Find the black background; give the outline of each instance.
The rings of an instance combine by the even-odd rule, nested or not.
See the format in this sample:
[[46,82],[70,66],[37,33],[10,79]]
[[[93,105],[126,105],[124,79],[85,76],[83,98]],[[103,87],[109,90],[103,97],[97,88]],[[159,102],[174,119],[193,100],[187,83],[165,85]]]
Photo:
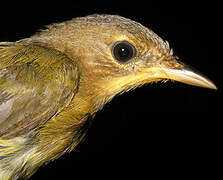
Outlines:
[[211,3],[207,1],[197,4],[188,1],[182,2],[142,1],[138,2],[134,1],[88,1],[55,1],[49,2],[31,1],[27,4],[10,2],[1,7],[0,15],[1,19],[0,41],[15,41],[32,35],[37,30],[50,23],[68,20],[74,17],[84,16],[95,13],[116,14],[138,21],[155,32],[170,43],[171,47],[181,60],[202,72],[216,83],[218,91],[194,87],[175,82],[151,84],[140,88],[117,97],[104,107],[102,111],[98,112],[84,142],[73,152],[64,156],[40,169],[31,179],[78,179],[97,178],[101,179],[114,178],[132,178],[141,179],[146,177],[150,179],[167,178],[211,177],[212,180],[220,170],[220,155],[222,140],[222,112],[222,72],[221,27],[220,4]]

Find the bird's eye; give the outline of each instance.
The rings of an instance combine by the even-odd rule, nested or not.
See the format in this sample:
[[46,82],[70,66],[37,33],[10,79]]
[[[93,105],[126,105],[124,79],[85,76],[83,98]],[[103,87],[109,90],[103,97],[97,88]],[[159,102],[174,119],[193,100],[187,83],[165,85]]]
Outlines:
[[135,57],[136,53],[136,49],[132,44],[127,41],[122,41],[120,42],[116,42],[113,47],[112,49],[112,53],[115,59],[120,62],[123,63],[125,63],[129,61]]

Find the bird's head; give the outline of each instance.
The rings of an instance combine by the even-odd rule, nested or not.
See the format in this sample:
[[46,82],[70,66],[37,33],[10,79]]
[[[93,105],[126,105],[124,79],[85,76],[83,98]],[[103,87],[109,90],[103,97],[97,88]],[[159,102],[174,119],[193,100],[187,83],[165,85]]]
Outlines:
[[93,15],[85,17],[73,19],[73,20],[58,24],[50,25],[47,30],[35,36],[37,38],[47,42],[51,42],[51,45],[70,56],[79,66],[81,77],[81,85],[85,87],[85,91],[90,91],[89,93],[95,93],[95,91],[106,99],[105,101],[110,100],[114,95],[142,85],[148,83],[163,80],[173,80],[188,84],[207,88],[216,89],[216,86],[209,80],[200,74],[194,71],[179,61],[177,57],[173,55],[173,51],[170,49],[167,41],[163,41],[160,37],[150,30],[140,24],[129,19],[114,15]]

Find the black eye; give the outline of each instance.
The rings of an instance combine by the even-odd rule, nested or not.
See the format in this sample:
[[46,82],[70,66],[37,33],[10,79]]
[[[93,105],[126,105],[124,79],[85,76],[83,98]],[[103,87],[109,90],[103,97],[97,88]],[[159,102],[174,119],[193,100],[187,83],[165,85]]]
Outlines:
[[112,53],[116,60],[122,63],[128,62],[130,60],[135,57],[136,53],[136,49],[135,48],[132,44],[127,41],[123,41],[115,43],[112,49]]

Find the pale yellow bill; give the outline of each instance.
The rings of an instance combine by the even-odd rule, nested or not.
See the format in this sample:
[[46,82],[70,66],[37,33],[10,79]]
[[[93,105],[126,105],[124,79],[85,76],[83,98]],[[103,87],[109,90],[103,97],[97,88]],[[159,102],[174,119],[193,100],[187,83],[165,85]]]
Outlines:
[[200,87],[213,89],[217,90],[217,88],[213,82],[205,77],[192,71],[187,70],[169,69],[162,69],[164,70],[166,74],[168,79],[170,79],[184,83],[191,85],[198,86]]
[[177,69],[161,68],[163,67],[158,68],[154,68],[153,71],[159,72],[158,75],[160,78],[169,79],[181,82],[187,84],[195,86],[197,86],[205,88],[213,89],[217,90],[217,88],[214,83],[203,75],[197,72],[194,69],[190,68],[187,66],[182,65],[182,69]]

